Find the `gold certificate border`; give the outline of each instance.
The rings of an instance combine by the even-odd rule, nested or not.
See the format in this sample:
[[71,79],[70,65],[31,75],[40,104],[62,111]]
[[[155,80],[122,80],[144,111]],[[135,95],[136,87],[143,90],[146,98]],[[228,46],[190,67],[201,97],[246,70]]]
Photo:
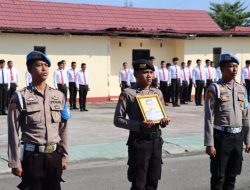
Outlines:
[[[163,112],[164,117],[167,117],[167,115],[159,98],[158,94],[154,94],[150,95],[137,95],[136,98],[138,103],[144,119],[146,122],[147,118],[145,112],[145,110],[141,102],[141,99],[152,98],[156,98],[157,101],[160,107],[162,114]],[[153,122],[157,124],[158,123],[160,123],[160,120],[154,120]]]

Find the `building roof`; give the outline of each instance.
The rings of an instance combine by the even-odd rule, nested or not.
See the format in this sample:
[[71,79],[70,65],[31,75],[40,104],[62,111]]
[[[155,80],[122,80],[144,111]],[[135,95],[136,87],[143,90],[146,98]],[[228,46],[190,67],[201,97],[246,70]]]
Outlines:
[[0,31],[19,32],[55,33],[63,32],[61,33],[89,33],[87,32],[96,33],[110,32],[139,33],[157,33],[161,34],[166,33],[175,33],[180,35],[184,33],[214,33],[223,31],[213,20],[206,11],[198,10],[179,10],[161,9],[139,8],[134,8],[96,5],[80,4],[66,3],[44,2],[25,0],[0,0]]
[[227,31],[241,32],[250,32],[250,27],[245,26],[247,27],[245,27],[241,26],[237,26]]

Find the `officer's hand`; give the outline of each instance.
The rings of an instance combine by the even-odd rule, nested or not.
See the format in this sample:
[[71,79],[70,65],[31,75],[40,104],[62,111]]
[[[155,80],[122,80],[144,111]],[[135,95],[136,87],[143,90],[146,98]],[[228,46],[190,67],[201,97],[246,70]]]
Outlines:
[[122,87],[122,84],[121,84],[118,86]]
[[161,119],[160,124],[161,127],[163,128],[167,126],[169,124],[170,120],[167,116],[166,118]]
[[214,146],[207,146],[206,148],[206,152],[209,156],[214,157],[216,156],[216,150]]
[[157,88],[160,88],[160,84],[157,84]]
[[21,177],[23,174],[23,172],[22,167],[18,167],[20,168],[12,168],[12,173],[13,175]]
[[151,120],[146,120],[148,121],[143,121],[142,126],[142,127],[149,128],[153,127],[154,126],[154,122]]
[[67,168],[67,161],[64,159],[62,159],[62,170],[66,170]]
[[246,145],[245,150],[246,153],[250,153],[250,145]]

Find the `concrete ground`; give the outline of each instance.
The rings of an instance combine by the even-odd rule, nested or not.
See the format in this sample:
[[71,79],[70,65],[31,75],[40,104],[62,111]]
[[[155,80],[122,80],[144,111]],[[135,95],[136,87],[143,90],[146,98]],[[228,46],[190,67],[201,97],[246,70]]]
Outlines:
[[[128,135],[128,131],[123,129],[117,128],[113,125],[113,118],[116,102],[111,102],[107,103],[98,103],[88,104],[89,112],[80,112],[76,110],[72,111],[72,118],[69,122],[69,131],[70,153],[70,162],[100,160],[123,158],[127,157],[127,151],[126,142]],[[180,107],[167,106],[166,111],[169,116],[171,121],[169,126],[163,130],[163,138],[165,142],[163,148],[163,157],[165,157],[177,154],[204,152],[203,139],[203,123],[204,111],[202,106],[195,106],[192,102],[188,105],[184,105]],[[0,116],[0,126],[1,130],[0,135],[0,174],[10,170],[7,167],[7,116]]]

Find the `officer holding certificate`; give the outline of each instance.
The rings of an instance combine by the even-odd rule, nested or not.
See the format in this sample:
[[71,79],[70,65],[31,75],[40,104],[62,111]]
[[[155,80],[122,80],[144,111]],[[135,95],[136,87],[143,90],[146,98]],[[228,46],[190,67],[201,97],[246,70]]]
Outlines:
[[[126,129],[130,131],[127,144],[128,146],[128,180],[132,183],[131,188],[133,190],[147,189],[156,190],[158,185],[158,181],[161,177],[162,149],[163,140],[161,137],[161,132],[160,127],[164,128],[169,123],[169,119],[166,116],[160,119],[159,123],[156,123],[152,120],[145,120],[141,109],[138,103],[137,98],[138,96],[142,97],[143,96],[158,95],[160,104],[164,105],[163,95],[160,90],[151,87],[152,81],[154,77],[154,66],[148,62],[148,60],[141,59],[134,62],[133,66],[134,70],[134,74],[137,84],[137,89],[126,88],[120,95],[115,112],[114,119],[114,125],[117,127]],[[127,114],[129,118],[125,118]]]

